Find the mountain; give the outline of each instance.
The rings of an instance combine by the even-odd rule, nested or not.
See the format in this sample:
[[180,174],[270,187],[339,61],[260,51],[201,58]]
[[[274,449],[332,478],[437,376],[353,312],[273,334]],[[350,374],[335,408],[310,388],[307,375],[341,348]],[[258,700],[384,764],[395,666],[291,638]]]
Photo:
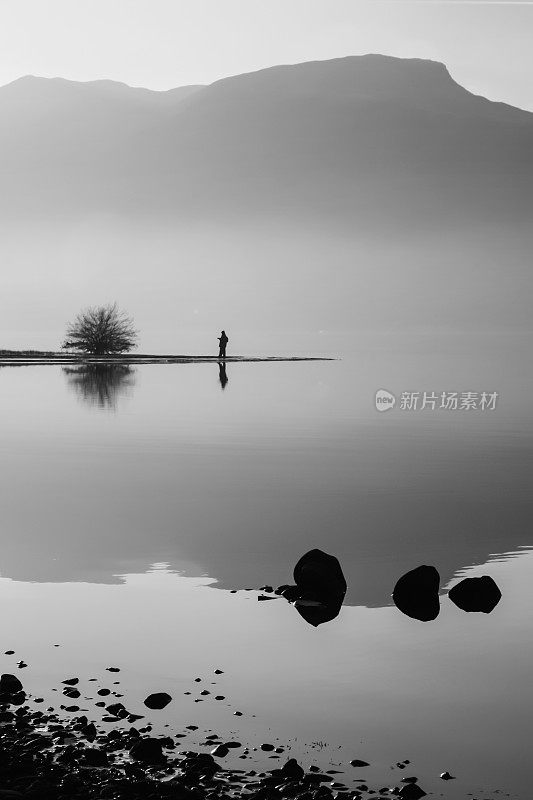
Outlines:
[[475,220],[504,215],[515,220],[529,216],[531,190],[533,114],[472,95],[453,81],[442,63],[370,55],[272,68],[219,81],[207,87],[189,87],[158,93],[106,81],[78,84],[70,81],[24,78],[0,89],[0,152],[4,181],[3,204],[34,210],[46,199],[47,209],[84,213],[85,209],[180,213],[187,217],[216,218],[256,214],[276,217],[288,211],[299,219],[322,214],[346,225],[393,223],[395,219],[415,221],[421,213],[428,224],[442,225],[441,214],[457,222],[466,209]]
[[[161,291],[186,297],[179,309],[185,326],[210,323],[222,304],[233,325],[296,328],[437,326],[529,326],[530,222],[533,194],[533,114],[471,94],[454,81],[444,65],[433,61],[369,55],[277,67],[166,92],[153,92],[107,81],[84,83],[27,77],[0,88],[0,210],[6,235],[0,258],[30,276],[19,294],[36,281],[36,255],[55,289],[51,304],[66,317],[71,304],[81,300],[73,289],[61,305],[59,283],[72,274],[70,264],[93,258],[98,278],[77,267],[96,294],[124,298],[152,327],[155,319],[145,306],[146,267],[140,256],[156,260],[150,271]],[[211,285],[221,263],[228,286],[239,286],[238,294]],[[64,260],[59,273],[53,263],[60,252]],[[28,225],[36,231],[27,242]]]

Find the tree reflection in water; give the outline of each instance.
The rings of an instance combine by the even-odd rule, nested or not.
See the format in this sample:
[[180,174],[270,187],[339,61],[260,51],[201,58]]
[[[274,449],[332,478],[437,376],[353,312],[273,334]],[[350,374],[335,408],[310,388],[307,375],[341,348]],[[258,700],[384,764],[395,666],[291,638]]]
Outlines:
[[82,401],[90,405],[109,410],[116,410],[118,400],[121,395],[128,394],[135,385],[135,368],[121,364],[84,364],[76,367],[63,367],[63,371],[66,376],[68,384]]

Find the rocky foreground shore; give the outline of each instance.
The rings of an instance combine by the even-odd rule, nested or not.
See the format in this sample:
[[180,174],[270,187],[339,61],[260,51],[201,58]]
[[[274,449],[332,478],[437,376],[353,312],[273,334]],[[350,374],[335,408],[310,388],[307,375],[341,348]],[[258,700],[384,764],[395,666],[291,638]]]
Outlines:
[[[415,777],[405,777],[399,786],[374,788],[360,779],[356,789],[337,780],[336,770],[322,772],[314,765],[307,771],[291,757],[280,767],[263,772],[228,768],[223,762],[233,749],[246,758],[249,751],[245,744],[213,734],[201,744],[208,750],[201,752],[179,749],[184,733],[168,736],[153,736],[150,723],[135,727],[143,717],[131,714],[121,702],[100,701],[108,730],[90,720],[75,706],[61,706],[62,715],[50,707],[43,711],[33,708],[43,700],[27,696],[21,681],[15,675],[3,674],[0,680],[0,798],[33,798],[41,800],[60,798],[172,798],[178,800],[195,800],[244,797],[254,800],[280,800],[285,797],[303,800],[329,800],[337,797],[358,798],[388,798],[396,796],[406,800],[416,800],[425,795]],[[63,680],[63,694],[68,703],[78,698],[77,678]],[[162,708],[172,698],[157,692],[144,701],[147,708]],[[261,747],[267,753],[274,745],[266,744]],[[352,767],[364,766],[366,762],[352,762]],[[278,747],[275,753],[283,753],[284,747]]]

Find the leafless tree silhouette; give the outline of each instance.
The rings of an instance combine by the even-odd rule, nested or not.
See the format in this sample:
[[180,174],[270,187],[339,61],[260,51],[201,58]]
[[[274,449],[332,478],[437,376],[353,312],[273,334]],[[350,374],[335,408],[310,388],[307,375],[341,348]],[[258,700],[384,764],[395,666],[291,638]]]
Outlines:
[[68,325],[65,340],[62,345],[63,349],[72,349],[95,355],[115,354],[129,351],[135,347],[138,334],[134,326],[133,319],[119,310],[117,303],[107,305],[88,308],[78,314],[74,321]]

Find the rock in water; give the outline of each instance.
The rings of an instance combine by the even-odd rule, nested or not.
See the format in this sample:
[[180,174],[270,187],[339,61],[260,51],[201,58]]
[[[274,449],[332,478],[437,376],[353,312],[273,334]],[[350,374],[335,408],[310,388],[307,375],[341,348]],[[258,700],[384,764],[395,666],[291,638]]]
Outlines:
[[422,621],[432,621],[438,616],[440,609],[439,593],[440,575],[434,566],[421,565],[403,575],[396,584],[392,596],[395,604],[400,611],[410,617]]
[[149,764],[158,764],[163,762],[166,760],[162,750],[161,742],[157,739],[152,737],[143,737],[134,743],[129,752],[130,756],[134,759]]
[[20,680],[15,676],[11,674],[2,674],[0,678],[0,693],[13,694],[23,690],[23,686]]
[[296,759],[290,758],[281,769],[281,773],[284,778],[289,778],[292,780],[301,780],[304,776],[305,773],[303,768],[297,763]]
[[294,569],[294,579],[299,589],[318,594],[329,595],[333,594],[337,595],[346,593],[347,585],[339,562],[337,558],[318,549],[313,549],[300,558]]
[[224,744],[220,744],[211,751],[211,755],[217,757],[224,757],[228,755],[229,751],[229,750],[228,746]]
[[449,597],[455,605],[464,611],[469,612],[477,612],[488,613],[492,612],[502,597],[501,592],[494,580],[489,576],[481,576],[483,577],[467,578],[461,581],[448,592]]
[[163,692],[159,693],[154,693],[150,695],[144,700],[144,704],[149,708],[155,710],[160,710],[164,708],[172,701],[172,697],[166,693]]
[[305,554],[298,562],[294,569],[294,578],[296,582],[296,586],[283,587],[282,596],[294,604],[298,612],[307,622],[315,627],[338,616],[345,596],[347,585],[339,562],[337,558],[318,549],[314,549]]
[[413,783],[409,783],[402,787],[398,793],[398,796],[404,800],[418,800],[423,797],[426,796],[426,792],[417,784]]

